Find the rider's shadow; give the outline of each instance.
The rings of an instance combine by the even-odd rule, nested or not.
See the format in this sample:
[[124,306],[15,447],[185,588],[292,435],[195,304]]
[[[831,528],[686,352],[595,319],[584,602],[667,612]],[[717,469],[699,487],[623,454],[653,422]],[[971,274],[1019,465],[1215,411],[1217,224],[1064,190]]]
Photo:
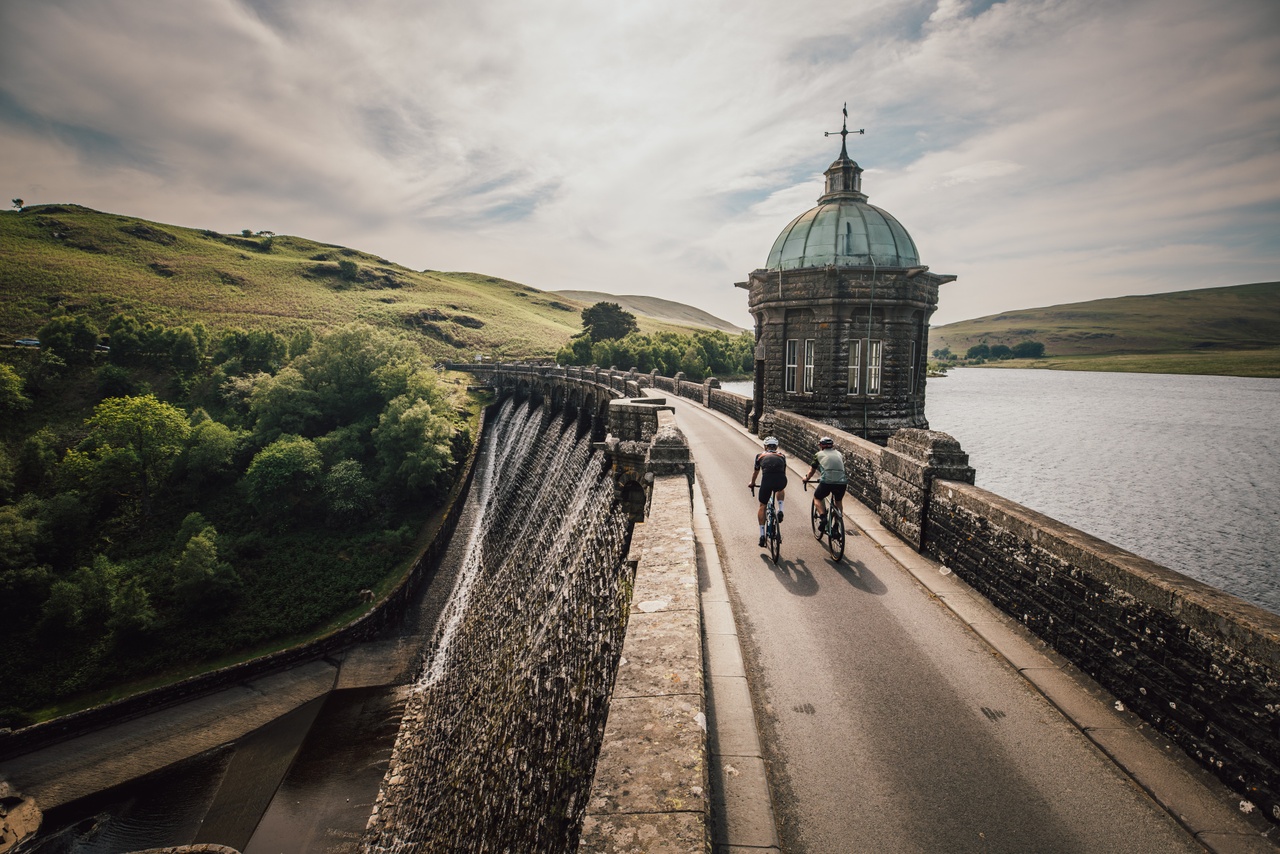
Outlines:
[[803,560],[782,559],[777,565],[766,555],[761,555],[761,559],[774,574],[777,579],[787,592],[797,596],[812,596],[816,594],[819,588],[816,579]]
[[872,595],[883,595],[887,592],[887,588],[862,561],[847,561],[845,562],[833,562],[834,569],[838,574],[853,586]]

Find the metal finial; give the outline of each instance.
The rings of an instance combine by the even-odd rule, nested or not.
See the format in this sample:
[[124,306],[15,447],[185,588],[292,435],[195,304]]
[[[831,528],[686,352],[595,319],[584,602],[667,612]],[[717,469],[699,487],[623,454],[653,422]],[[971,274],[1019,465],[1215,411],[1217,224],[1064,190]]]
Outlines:
[[847,145],[847,135],[851,133],[858,134],[865,134],[865,129],[859,129],[855,131],[849,131],[847,127],[847,102],[845,102],[842,110],[844,118],[841,131],[837,132],[824,132],[824,137],[829,137],[834,133],[838,133],[842,138],[842,147],[841,156],[848,160]]

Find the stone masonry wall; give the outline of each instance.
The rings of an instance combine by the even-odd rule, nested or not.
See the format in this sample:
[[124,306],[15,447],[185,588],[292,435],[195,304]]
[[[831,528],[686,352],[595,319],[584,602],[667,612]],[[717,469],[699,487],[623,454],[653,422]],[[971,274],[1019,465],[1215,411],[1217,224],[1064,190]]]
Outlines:
[[926,551],[1092,676],[1130,710],[1142,716],[1276,822],[1280,820],[1280,617],[977,487],[939,480],[932,484]]
[[753,402],[751,398],[722,390],[714,387],[709,393],[709,408],[730,416],[738,423],[744,426],[748,425]]

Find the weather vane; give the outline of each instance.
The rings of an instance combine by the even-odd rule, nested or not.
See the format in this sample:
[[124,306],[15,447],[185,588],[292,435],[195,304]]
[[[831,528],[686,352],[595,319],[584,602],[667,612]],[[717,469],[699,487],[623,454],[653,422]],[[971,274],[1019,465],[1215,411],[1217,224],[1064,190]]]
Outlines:
[[849,131],[847,127],[847,102],[845,102],[842,110],[844,117],[841,131],[837,132],[824,132],[824,137],[828,137],[835,133],[838,133],[842,138],[842,152],[847,157],[847,149],[846,145],[847,139],[847,135],[851,133],[860,134],[865,134],[865,129],[859,129],[855,131]]

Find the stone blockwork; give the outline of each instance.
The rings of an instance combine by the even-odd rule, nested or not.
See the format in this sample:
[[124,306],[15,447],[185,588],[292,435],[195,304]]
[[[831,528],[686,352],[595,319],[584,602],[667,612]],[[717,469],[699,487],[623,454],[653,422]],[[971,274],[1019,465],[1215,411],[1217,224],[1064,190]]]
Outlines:
[[[953,278],[929,273],[926,268],[866,268],[826,266],[794,270],[756,270],[742,286],[749,291],[749,309],[757,321],[757,359],[764,362],[762,395],[765,410],[788,411],[815,417],[883,444],[899,428],[928,428],[925,416],[925,372],[928,319],[938,305],[938,285]],[[788,352],[788,342],[794,342],[795,353]],[[805,348],[812,347],[811,358],[806,359]],[[806,381],[805,364],[812,374]]]
[[731,392],[723,391],[717,386],[708,391],[708,407],[727,415],[743,426],[749,426],[752,407],[752,399]]
[[1280,821],[1280,617],[972,485],[939,480],[932,484],[925,551],[1045,640],[1116,696],[1126,707],[1145,718],[1274,821]]
[[664,852],[696,854],[710,851],[707,746],[699,597],[691,504],[687,480],[682,474],[657,476],[653,485],[652,515],[633,532],[630,558],[636,565],[635,584],[626,636],[579,848],[585,854],[660,854]]

